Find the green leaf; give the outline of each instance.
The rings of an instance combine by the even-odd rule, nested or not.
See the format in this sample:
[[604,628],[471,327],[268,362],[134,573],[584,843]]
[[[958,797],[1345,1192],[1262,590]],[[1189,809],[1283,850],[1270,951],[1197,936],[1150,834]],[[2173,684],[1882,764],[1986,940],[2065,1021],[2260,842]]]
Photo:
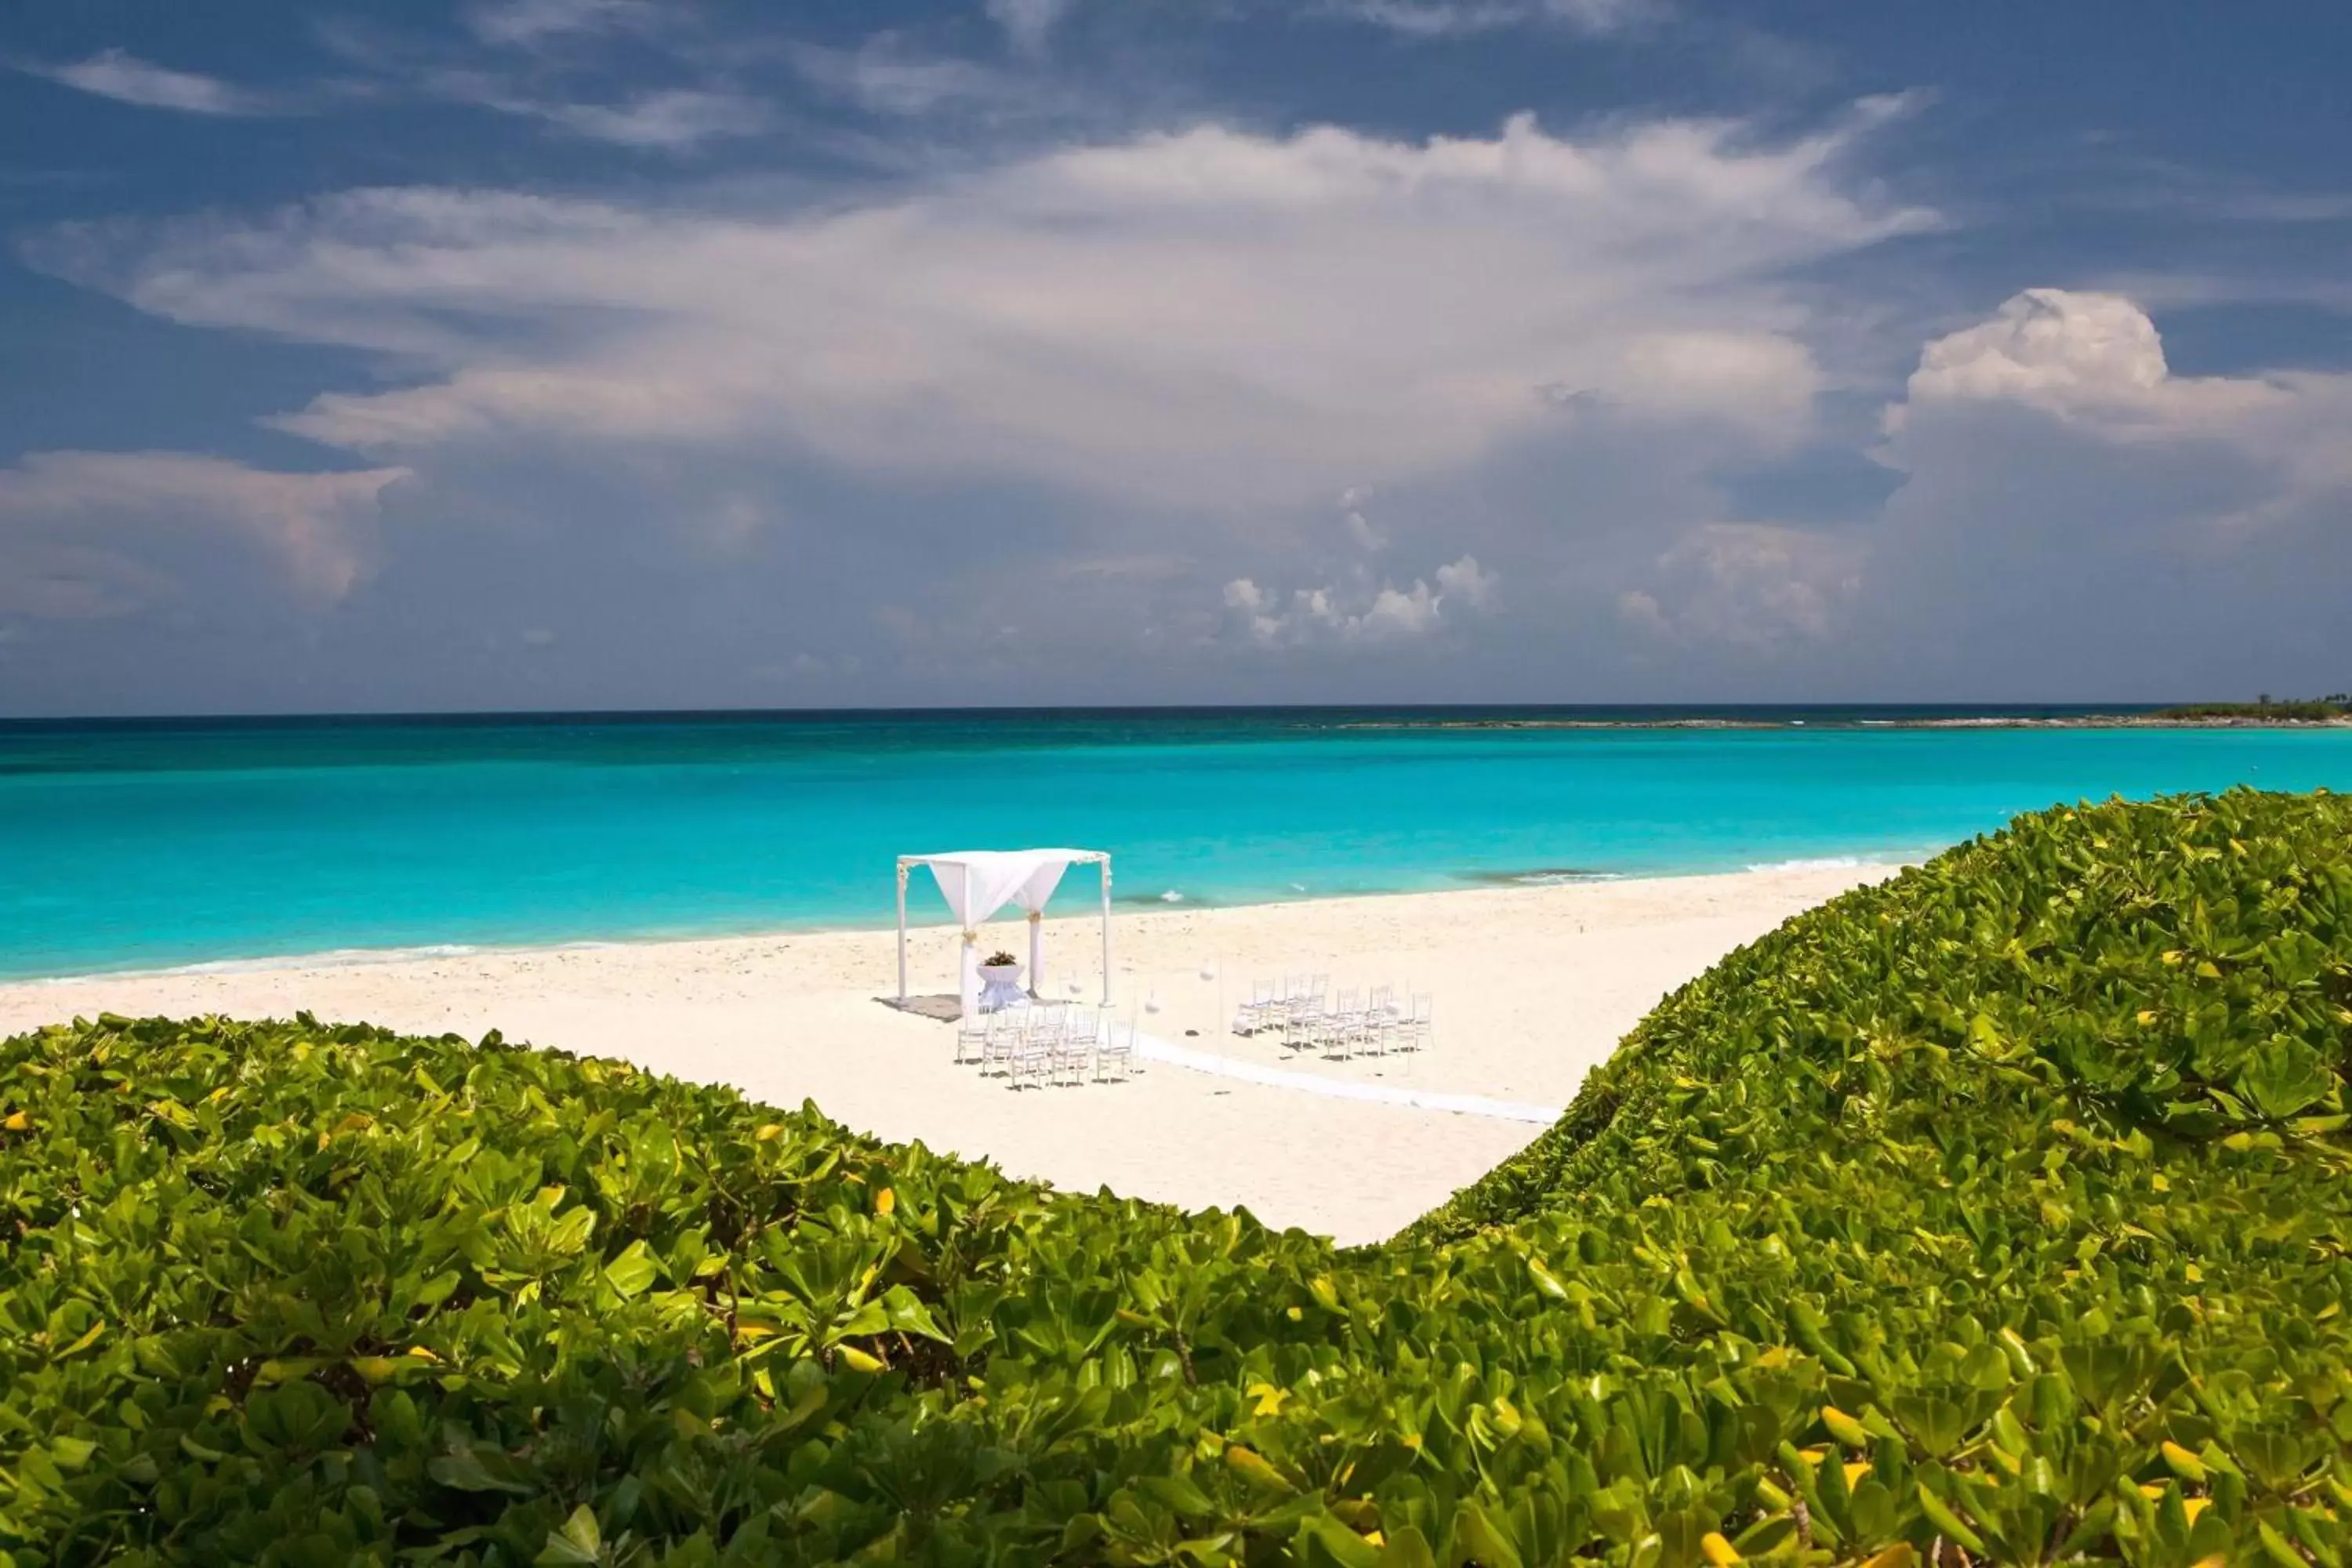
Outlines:
[[550,1532],[544,1547],[534,1560],[539,1568],[592,1568],[602,1561],[603,1542],[595,1512],[583,1503],[573,1510],[561,1527]]
[[643,1238],[634,1242],[604,1266],[605,1277],[615,1291],[625,1298],[635,1297],[650,1288],[660,1278],[660,1266]]

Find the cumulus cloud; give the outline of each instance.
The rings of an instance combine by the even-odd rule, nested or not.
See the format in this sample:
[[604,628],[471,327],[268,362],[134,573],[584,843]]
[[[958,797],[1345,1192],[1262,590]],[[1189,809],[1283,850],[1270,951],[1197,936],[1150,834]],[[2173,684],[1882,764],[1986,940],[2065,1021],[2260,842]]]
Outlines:
[[[44,559],[89,560],[80,534],[103,524],[212,529],[243,538],[277,559],[291,588],[312,602],[332,602],[347,594],[363,569],[358,530],[376,515],[383,489],[407,473],[397,467],[331,473],[276,473],[221,458],[178,452],[33,452],[0,472],[0,534],[20,549],[38,549]],[[89,593],[68,592],[58,601],[63,613],[96,614],[122,606],[121,587],[85,572]]]
[[1819,135],[1769,144],[1734,122],[1667,121],[1570,141],[1519,117],[1495,137],[1400,142],[1326,127],[1276,139],[1215,126],[1044,155],[847,211],[692,214],[496,193],[418,189],[350,193],[247,224],[66,233],[32,247],[34,259],[175,320],[384,350],[439,366],[437,377],[390,391],[331,392],[281,421],[285,428],[355,452],[404,452],[534,430],[613,440],[780,444],[870,470],[1011,473],[1117,498],[1256,506],[1448,468],[1564,417],[1545,389],[1570,384],[1622,418],[1708,426],[1733,446],[1769,448],[1802,437],[1822,377],[1804,340],[1809,318],[1782,281],[1790,268],[1916,229],[1933,219],[1849,187],[1841,161],[1879,110]]
[[[1874,648],[1872,660],[1940,676],[1982,696],[1990,680],[2046,689],[2053,668],[2105,692],[2163,690],[2161,670],[2187,668],[2179,629],[2218,615],[2244,615],[2244,584],[2267,574],[2248,542],[2281,531],[2319,559],[2343,551],[2324,539],[2352,485],[2343,431],[2352,427],[2352,377],[2302,373],[2185,377],[2170,371],[2157,325],[2137,302],[2113,294],[2040,288],[2020,291],[1985,318],[1926,342],[1901,399],[1885,410],[1879,458],[1906,480],[1867,528],[1722,521],[1689,528],[1616,591],[1618,620],[1659,644],[1794,656],[1842,644]],[[2263,592],[2284,625],[2304,621],[2306,597],[2274,584]]]
[[1422,639],[1436,632],[1446,622],[1449,604],[1457,621],[1463,613],[1486,609],[1492,602],[1496,578],[1469,555],[1436,569],[1437,588],[1419,577],[1405,588],[1385,584],[1361,593],[1330,585],[1292,590],[1286,596],[1244,577],[1225,584],[1222,604],[1252,641],[1267,647],[1331,643],[1378,643]]
[[1484,609],[1493,602],[1500,581],[1495,574],[1482,569],[1475,557],[1465,555],[1453,563],[1440,566],[1434,573],[1441,598],[1448,598],[1467,608]]
[[36,74],[85,92],[132,105],[210,116],[249,116],[270,112],[268,100],[210,76],[167,68],[111,48],[70,64],[26,68]]
[[2230,510],[2227,520],[2242,521],[2275,514],[2352,484],[2352,454],[2341,434],[2352,426],[2352,376],[2298,371],[2244,376],[2179,376],[2170,371],[2156,324],[2137,303],[2118,295],[2042,288],[2024,290],[2005,301],[1990,318],[1928,342],[1907,384],[1906,399],[1885,411],[1889,461],[1910,467],[1921,444],[1920,422],[1964,417],[1969,410],[2007,407],[2032,411],[2088,438],[2113,445],[2179,448],[2203,444],[2236,453],[2267,473],[2269,493],[2250,507]]
[[1820,531],[1766,523],[1717,522],[1693,529],[1656,558],[1649,584],[1622,590],[1617,601],[1620,618],[1630,626],[1673,639],[1728,644],[1754,651],[1831,637],[1839,606],[1858,595],[1864,552],[1852,542]]
[[[2008,399],[2120,438],[2170,437],[2186,432],[2226,427],[2276,405],[2288,395],[2282,386],[2258,379],[2171,375],[2155,323],[2137,304],[2117,295],[2042,288],[2024,290],[2007,300],[1990,319],[1927,343],[1906,390],[1910,404]],[[1898,427],[1907,410],[1897,407],[1893,421]]]
[[1867,528],[1866,595],[1836,615],[1874,662],[1967,698],[1996,692],[2072,691],[2116,698],[2276,689],[2299,677],[2328,683],[2351,652],[2339,585],[2352,564],[2352,533],[2343,526],[2352,478],[2342,431],[2352,426],[2352,377],[2292,372],[2190,377],[2171,371],[2157,325],[2136,301],[2113,294],[2033,288],[1925,346],[1875,455],[1905,478]]

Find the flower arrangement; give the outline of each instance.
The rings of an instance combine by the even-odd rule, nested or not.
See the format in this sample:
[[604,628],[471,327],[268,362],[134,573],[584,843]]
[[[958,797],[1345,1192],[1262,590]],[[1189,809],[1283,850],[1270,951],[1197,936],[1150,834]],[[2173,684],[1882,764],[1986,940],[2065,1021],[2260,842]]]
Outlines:
[[1000,950],[984,961],[983,967],[1017,967],[1020,962],[1011,952]]

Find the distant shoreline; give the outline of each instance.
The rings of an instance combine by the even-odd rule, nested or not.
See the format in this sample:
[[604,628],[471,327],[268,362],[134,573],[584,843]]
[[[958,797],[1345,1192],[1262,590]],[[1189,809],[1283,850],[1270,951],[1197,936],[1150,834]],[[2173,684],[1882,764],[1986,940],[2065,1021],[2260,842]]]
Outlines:
[[2115,714],[2111,715],[1923,717],[1803,720],[1701,717],[1645,719],[1494,718],[1365,720],[1335,722],[1317,727],[1354,731],[1492,730],[1659,730],[1766,731],[1804,728],[1822,730],[1884,730],[2020,729],[2044,730],[2152,729],[2169,730],[2352,730],[2352,716],[2329,719],[2261,718],[2251,716],[2169,717],[2150,714]]
[[1306,731],[1372,727],[1766,728],[1933,727],[1988,723],[2026,726],[2179,724],[2227,726],[2238,721],[2294,721],[2292,714],[2260,715],[2256,704],[2196,703],[2043,704],[2040,703],[1739,703],[1579,704],[1502,703],[1214,705],[622,710],[529,710],[78,716],[0,715],[0,742],[184,735],[352,734],[415,730],[465,731],[697,728],[745,729],[849,726],[1234,722]]

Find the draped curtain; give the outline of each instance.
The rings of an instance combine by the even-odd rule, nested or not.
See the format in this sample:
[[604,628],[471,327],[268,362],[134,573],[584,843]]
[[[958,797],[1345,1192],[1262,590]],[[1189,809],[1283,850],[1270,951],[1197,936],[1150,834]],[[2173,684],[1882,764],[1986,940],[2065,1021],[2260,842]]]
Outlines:
[[1034,993],[1042,986],[1042,931],[1039,918],[1070,863],[1076,860],[1098,858],[1088,851],[1048,850],[972,852],[924,859],[961,930],[959,994],[966,1016],[975,1008],[980,989],[976,929],[1009,902],[1017,904],[1031,917],[1030,987]]

